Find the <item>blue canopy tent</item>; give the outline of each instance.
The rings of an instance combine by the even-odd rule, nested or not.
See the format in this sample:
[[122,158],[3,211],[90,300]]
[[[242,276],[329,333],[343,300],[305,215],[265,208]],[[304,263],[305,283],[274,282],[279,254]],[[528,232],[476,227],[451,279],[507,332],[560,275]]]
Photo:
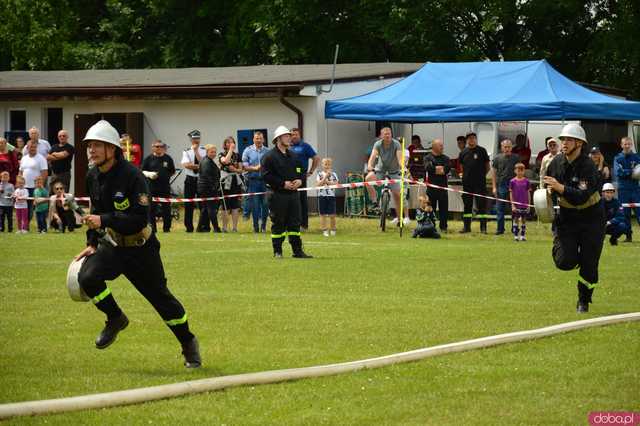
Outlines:
[[415,123],[447,122],[605,119],[614,120],[627,120],[640,119],[640,102],[633,102],[604,95],[588,89],[563,76],[544,60],[536,61],[446,63],[427,63],[412,75],[382,89],[361,96],[325,102],[325,117],[337,119]]

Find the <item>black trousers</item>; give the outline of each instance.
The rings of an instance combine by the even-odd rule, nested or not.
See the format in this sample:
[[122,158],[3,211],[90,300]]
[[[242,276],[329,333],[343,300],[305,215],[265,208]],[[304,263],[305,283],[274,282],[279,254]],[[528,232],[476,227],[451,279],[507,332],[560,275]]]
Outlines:
[[[308,228],[308,202],[307,191],[299,191],[300,205],[300,224],[304,229]],[[306,174],[302,179],[302,184],[299,188],[306,188],[307,186]]]
[[66,210],[62,207],[56,206],[56,212],[61,221],[52,218],[50,225],[51,227],[60,231],[64,233],[66,229],[72,232],[76,229],[76,222],[74,213],[70,210]]
[[[171,207],[171,203],[167,203],[155,202],[152,201],[150,205],[149,214],[149,222],[154,232],[157,232],[157,228],[156,224],[158,211],[163,221],[163,232],[169,232],[171,228],[172,222]],[[155,197],[170,198],[170,194],[168,193],[153,193],[152,196]]]
[[[486,230],[487,224],[487,199],[482,197],[478,197],[466,194],[462,194],[462,198],[464,207],[463,217],[464,227],[469,230],[473,216],[473,204],[475,199],[477,210],[477,216],[480,220],[480,226],[482,230]],[[486,195],[486,185],[482,184],[483,185],[463,185],[463,190],[472,193],[482,195]]]
[[[184,205],[184,223],[185,227],[188,232],[193,232],[194,228],[193,223],[193,217],[194,205],[198,208],[200,212],[197,229],[199,231],[208,231],[210,230],[208,217],[204,203],[200,203],[186,202]],[[184,198],[194,198],[198,197],[197,184],[197,177],[190,176],[186,176],[184,186]]]
[[558,219],[556,220],[552,253],[553,259],[557,267],[562,270],[573,270],[579,268],[579,280],[592,289],[598,281],[598,266],[605,235],[605,221],[604,216],[598,221],[583,222],[573,221],[565,223]]
[[160,243],[153,233],[144,246],[123,248],[101,243],[94,254],[88,257],[82,266],[78,278],[79,284],[98,309],[106,313],[109,317],[117,315],[121,312],[105,282],[114,280],[121,275],[125,276],[147,300],[155,309],[181,343],[189,341],[193,336],[189,331],[185,310],[181,304],[168,289],[160,253]]
[[429,197],[433,209],[438,211],[439,219],[439,228],[442,230],[447,230],[448,226],[447,217],[448,219],[448,192],[445,190],[434,188],[429,187],[427,190],[427,194]]
[[272,244],[274,253],[282,253],[282,246],[284,239],[288,236],[290,244],[294,253],[299,253],[302,249],[302,244],[300,234],[301,218],[299,192],[295,191],[289,191],[285,192],[276,192],[268,194],[268,201],[270,216],[272,223],[271,232]]
[[4,224],[6,217],[7,227],[7,231],[12,233],[13,229],[13,206],[0,206],[0,232],[3,232],[5,229]]

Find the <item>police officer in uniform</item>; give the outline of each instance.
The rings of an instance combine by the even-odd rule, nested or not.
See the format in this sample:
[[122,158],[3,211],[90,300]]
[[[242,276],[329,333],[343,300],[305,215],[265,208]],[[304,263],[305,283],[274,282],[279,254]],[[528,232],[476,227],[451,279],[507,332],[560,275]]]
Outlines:
[[[184,198],[194,198],[198,196],[197,187],[197,181],[199,173],[199,162],[206,157],[206,151],[204,147],[200,145],[201,135],[200,130],[194,130],[186,134],[190,137],[191,143],[191,147],[183,152],[181,163],[186,170],[186,176],[184,184]],[[198,205],[200,212],[197,228],[197,232],[209,232],[210,230],[208,215],[203,203],[198,203],[186,202],[184,206],[184,224],[187,232],[193,232],[193,215],[194,205]]]
[[598,265],[605,235],[605,212],[600,194],[601,180],[600,175],[593,161],[588,157],[586,147],[587,142],[585,133],[582,127],[576,124],[567,124],[562,130],[560,137],[562,144],[562,153],[556,156],[550,164],[543,182],[557,199],[560,209],[554,220],[553,227],[554,231],[553,258],[557,267],[562,270],[572,270],[579,268],[577,287],[578,291],[577,312],[587,312],[592,301],[592,293],[598,281]]
[[101,120],[89,129],[84,140],[88,145],[88,155],[94,166],[87,174],[87,187],[91,201],[91,212],[82,219],[88,227],[86,248],[76,256],[76,260],[86,257],[78,275],[78,283],[98,309],[107,315],[106,325],[95,341],[96,348],[104,349],[114,342],[119,332],[128,326],[129,321],[118,305],[105,281],[112,280],[123,274],[154,307],[181,344],[186,368],[195,368],[201,365],[198,342],[195,336],[191,333],[184,308],[168,289],[159,250],[160,244],[148,224],[149,197],[146,181],[141,171],[124,159],[117,131],[107,121]]
[[[166,145],[160,140],[155,140],[152,145],[152,154],[145,158],[141,166],[143,173],[149,181],[150,192],[152,197],[171,198],[170,178],[176,171],[173,159],[166,153]],[[152,201],[149,216],[150,223],[153,231],[156,232],[156,214],[159,208],[163,221],[163,232],[170,232],[172,222],[171,209],[171,204],[163,202],[160,203]]]
[[[477,144],[477,136],[475,132],[470,132],[466,135],[467,147],[463,149],[459,156],[460,165],[462,169],[462,175],[463,191],[481,195],[486,195],[486,175],[490,169],[489,157],[485,149]],[[473,216],[473,203],[475,198],[478,214],[477,216],[480,220],[480,230],[482,234],[487,234],[487,199],[482,197],[475,197],[464,193],[462,196],[464,206],[463,219],[464,226],[460,233],[467,233],[471,232],[471,224]]]
[[301,208],[298,190],[302,185],[300,166],[297,163],[295,155],[289,148],[291,144],[291,133],[285,126],[279,126],[275,131],[273,140],[274,146],[261,160],[261,171],[264,181],[272,192],[269,195],[269,208],[272,225],[271,232],[272,244],[275,258],[282,258],[282,244],[287,235],[295,258],[309,258],[313,257],[303,251],[300,229],[301,221]]

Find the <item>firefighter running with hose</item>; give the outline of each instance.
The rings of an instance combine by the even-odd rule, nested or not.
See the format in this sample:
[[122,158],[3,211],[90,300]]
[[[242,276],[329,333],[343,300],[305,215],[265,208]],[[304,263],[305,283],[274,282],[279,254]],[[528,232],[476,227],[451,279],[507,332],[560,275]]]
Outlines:
[[573,270],[578,269],[577,286],[578,291],[577,312],[582,313],[588,311],[594,289],[598,281],[598,266],[605,235],[605,213],[600,194],[601,183],[600,175],[594,163],[587,155],[585,130],[577,124],[567,124],[562,130],[560,137],[563,151],[552,160],[543,181],[557,199],[560,209],[553,222],[554,239],[552,252],[555,265],[562,270]]
[[91,212],[82,218],[88,228],[87,235],[87,247],[76,256],[76,260],[85,259],[78,274],[78,283],[98,309],[106,314],[107,318],[104,328],[95,341],[96,348],[105,349],[114,342],[119,332],[128,327],[129,321],[118,305],[105,281],[111,281],[123,274],[152,305],[181,344],[186,368],[198,368],[201,364],[198,342],[195,336],[191,333],[184,308],[168,289],[160,253],[160,244],[148,223],[149,193],[145,179],[141,171],[124,159],[116,129],[105,120],[101,120],[89,129],[84,140],[87,144],[88,157],[95,166],[87,172],[86,185],[91,201]]
[[272,223],[271,236],[274,255],[276,259],[283,258],[282,245],[287,235],[292,249],[294,258],[309,258],[313,257],[303,251],[300,229],[301,223],[301,206],[297,189],[301,187],[303,178],[301,169],[296,161],[295,155],[289,148],[291,144],[291,132],[284,126],[279,126],[275,131],[273,139],[274,147],[261,159],[261,172],[264,180],[271,191],[268,195],[269,210]]

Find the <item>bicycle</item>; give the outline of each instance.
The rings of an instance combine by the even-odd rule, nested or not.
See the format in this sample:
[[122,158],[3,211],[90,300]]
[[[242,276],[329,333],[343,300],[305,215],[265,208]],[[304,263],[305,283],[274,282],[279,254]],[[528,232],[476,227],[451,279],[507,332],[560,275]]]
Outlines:
[[[380,197],[380,227],[383,233],[386,229],[386,219],[389,212],[389,205],[391,198],[392,192],[387,181],[386,181],[381,190]],[[384,179],[388,181],[390,177],[388,173],[385,173]]]

